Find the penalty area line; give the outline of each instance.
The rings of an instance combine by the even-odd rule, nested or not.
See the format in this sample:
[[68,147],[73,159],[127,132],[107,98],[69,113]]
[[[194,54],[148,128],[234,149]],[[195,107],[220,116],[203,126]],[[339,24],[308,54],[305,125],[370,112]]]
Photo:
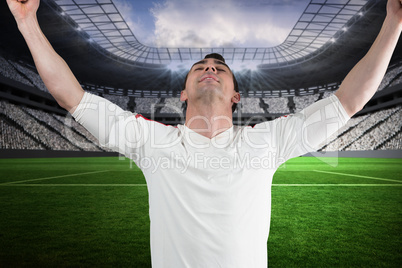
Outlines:
[[9,186],[16,187],[14,186],[23,187],[139,187],[146,186],[146,184],[1,184],[0,187],[5,186]]
[[402,185],[402,181],[395,180],[382,178],[373,177],[367,176],[359,175],[344,173],[334,172],[318,170],[312,170],[315,172],[331,174],[346,176],[348,176],[362,178],[377,180],[387,181],[401,183]]
[[310,187],[381,187],[385,186],[392,187],[402,187],[402,184],[274,184],[271,186],[283,186]]
[[101,171],[97,171],[80,173],[63,175],[57,176],[48,177],[33,179],[17,181],[2,183],[0,183],[0,186],[5,185],[12,185],[21,183],[37,181],[53,179],[57,178],[61,178],[77,176],[90,174],[101,173],[111,171],[109,170],[103,170]]

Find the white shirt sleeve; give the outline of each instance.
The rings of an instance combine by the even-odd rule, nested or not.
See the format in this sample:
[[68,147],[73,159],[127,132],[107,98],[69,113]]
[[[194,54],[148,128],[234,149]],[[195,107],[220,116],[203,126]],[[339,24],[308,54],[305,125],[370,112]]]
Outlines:
[[329,137],[343,126],[350,119],[339,100],[334,94],[329,97],[314,103],[298,113],[285,116],[263,124],[271,124],[268,126],[259,126],[259,128],[269,127],[271,135],[269,141],[276,152],[278,158],[282,162],[294,157],[318,150]]
[[126,155],[139,149],[147,140],[148,125],[145,120],[138,120],[138,115],[127,111],[125,111],[118,106],[107,100],[98,96],[85,92],[85,93],[80,103],[72,115],[78,123],[82,125],[93,135],[98,139],[101,145]]

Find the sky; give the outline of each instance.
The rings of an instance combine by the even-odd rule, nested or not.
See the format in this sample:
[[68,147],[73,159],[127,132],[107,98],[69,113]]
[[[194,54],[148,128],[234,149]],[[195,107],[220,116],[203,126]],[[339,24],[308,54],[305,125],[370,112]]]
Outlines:
[[160,47],[192,47],[196,48],[203,47],[271,47],[281,44],[286,38],[308,4],[309,0],[190,0],[114,0],[114,2],[139,41],[145,45]]

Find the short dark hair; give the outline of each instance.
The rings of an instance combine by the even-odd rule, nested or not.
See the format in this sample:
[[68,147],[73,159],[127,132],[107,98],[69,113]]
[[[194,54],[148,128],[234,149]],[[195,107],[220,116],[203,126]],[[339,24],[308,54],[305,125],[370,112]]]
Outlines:
[[[225,60],[222,55],[221,55],[217,53],[212,53],[205,56],[204,59],[208,59],[211,58],[216,59],[225,63]],[[232,70],[230,70],[232,74],[233,79],[234,87],[235,92],[239,92],[239,88],[238,83],[236,79]],[[185,91],[187,79],[189,74],[189,72],[188,72],[185,78],[183,89]],[[237,104],[238,103],[233,103],[232,108],[232,113],[236,110]],[[187,100],[185,106],[187,109]]]

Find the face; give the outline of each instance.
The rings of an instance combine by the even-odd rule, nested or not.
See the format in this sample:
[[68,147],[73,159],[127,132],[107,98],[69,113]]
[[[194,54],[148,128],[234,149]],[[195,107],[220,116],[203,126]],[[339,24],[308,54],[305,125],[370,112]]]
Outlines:
[[228,66],[223,62],[217,59],[209,58],[195,63],[188,74],[188,75],[185,87],[181,94],[180,100],[184,101],[188,101],[189,104],[195,101],[199,101],[209,103],[216,101],[227,103],[229,108],[234,103],[238,103],[240,99],[240,94],[234,90],[233,75]]

